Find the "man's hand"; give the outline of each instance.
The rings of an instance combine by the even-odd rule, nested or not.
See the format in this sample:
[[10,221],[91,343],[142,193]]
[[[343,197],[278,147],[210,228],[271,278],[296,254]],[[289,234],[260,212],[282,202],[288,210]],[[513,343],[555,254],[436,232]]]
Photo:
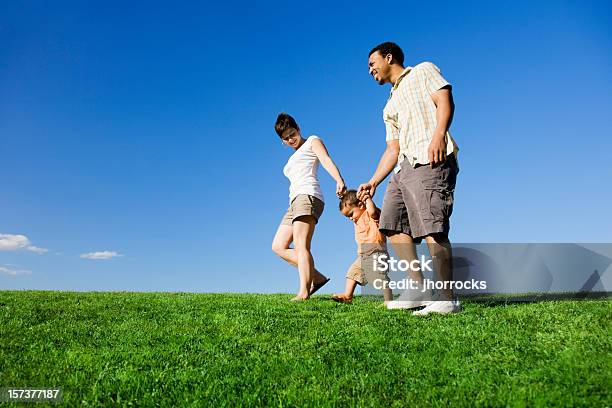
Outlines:
[[377,185],[371,182],[367,182],[360,185],[357,191],[357,197],[360,201],[364,202],[367,197],[373,197],[375,193]]
[[429,162],[431,167],[443,162],[446,160],[446,149],[447,145],[445,135],[441,136],[434,136],[428,148],[428,156]]

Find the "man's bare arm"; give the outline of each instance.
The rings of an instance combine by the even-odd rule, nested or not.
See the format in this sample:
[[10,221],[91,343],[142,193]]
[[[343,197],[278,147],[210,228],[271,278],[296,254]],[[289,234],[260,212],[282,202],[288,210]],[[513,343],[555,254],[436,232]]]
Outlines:
[[451,124],[454,112],[454,103],[450,86],[446,86],[431,95],[433,101],[436,106],[436,119],[437,125],[432,136],[432,141],[428,149],[428,157],[431,166],[443,162],[446,158],[446,147],[447,145],[446,134]]
[[358,198],[361,200],[364,196],[364,192],[369,191],[369,196],[373,197],[377,187],[388,175],[393,169],[397,163],[400,148],[399,147],[399,140],[391,140],[387,142],[387,146],[380,160],[376,170],[369,182],[359,185],[358,194]]

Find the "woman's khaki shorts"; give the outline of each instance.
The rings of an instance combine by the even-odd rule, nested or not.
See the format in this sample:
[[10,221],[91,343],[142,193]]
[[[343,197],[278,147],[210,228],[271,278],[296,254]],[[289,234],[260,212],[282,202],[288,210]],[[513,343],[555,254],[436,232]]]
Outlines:
[[324,207],[324,202],[318,198],[307,194],[299,194],[292,200],[288,209],[281,222],[282,225],[287,225],[292,226],[294,221],[299,217],[306,216],[313,216],[316,224],[322,214]]

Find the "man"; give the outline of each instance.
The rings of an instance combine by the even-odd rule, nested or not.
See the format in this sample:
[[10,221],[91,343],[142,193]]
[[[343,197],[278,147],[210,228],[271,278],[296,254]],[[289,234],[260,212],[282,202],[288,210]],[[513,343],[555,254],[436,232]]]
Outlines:
[[456,176],[458,172],[457,155],[458,147],[448,131],[453,117],[454,106],[450,84],[442,77],[438,68],[430,62],[424,62],[413,67],[404,67],[404,55],[398,44],[386,42],[377,46],[370,51],[368,61],[369,73],[380,85],[391,84],[391,93],[383,112],[387,146],[371,179],[358,188],[360,198],[368,193],[373,196],[378,185],[395,169],[387,188],[383,202],[379,229],[388,236],[398,256],[408,262],[417,259],[415,244],[425,238],[439,280],[445,282],[444,289],[438,290],[433,302],[429,290],[423,290],[423,276],[420,270],[409,272],[411,279],[418,284],[405,292],[399,300],[389,304],[388,308],[406,308],[427,307],[413,313],[417,315],[454,313],[460,310],[459,302],[454,299],[450,283],[452,279],[452,250],[448,239],[449,221],[452,210]]

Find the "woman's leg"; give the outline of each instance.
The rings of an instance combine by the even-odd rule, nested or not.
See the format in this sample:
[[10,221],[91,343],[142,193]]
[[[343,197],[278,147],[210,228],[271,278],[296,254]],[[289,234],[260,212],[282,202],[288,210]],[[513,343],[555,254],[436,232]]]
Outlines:
[[[290,264],[297,267],[298,261],[296,250],[290,246],[293,241],[293,226],[280,224],[272,243],[272,249],[277,255]],[[324,282],[328,279],[322,274],[318,270],[314,269],[313,281],[316,285]]]
[[314,233],[316,223],[314,216],[303,216],[294,220],[293,225],[293,229],[294,249],[297,256],[297,263],[300,279],[300,287],[297,295],[293,300],[305,300],[309,298],[309,293],[311,288],[314,275],[314,261],[310,251],[312,238]]
[[278,228],[272,243],[272,249],[276,254],[287,262],[294,266],[297,266],[297,258],[294,249],[289,247],[293,241],[293,227],[289,225],[280,224]]

